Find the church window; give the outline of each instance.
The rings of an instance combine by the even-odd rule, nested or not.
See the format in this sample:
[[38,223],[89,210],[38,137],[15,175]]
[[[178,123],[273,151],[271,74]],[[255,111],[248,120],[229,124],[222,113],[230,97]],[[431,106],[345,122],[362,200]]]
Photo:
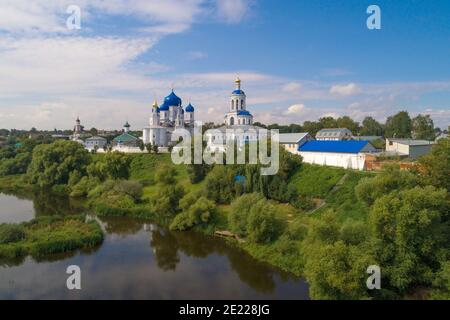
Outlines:
[[244,105],[244,101],[245,100],[241,99],[241,109],[243,109]]
[[234,110],[234,100],[232,100],[232,110]]

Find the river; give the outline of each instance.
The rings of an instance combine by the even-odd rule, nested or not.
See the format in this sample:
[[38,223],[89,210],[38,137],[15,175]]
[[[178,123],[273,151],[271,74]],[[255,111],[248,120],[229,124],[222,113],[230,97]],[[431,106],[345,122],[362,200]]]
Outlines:
[[[192,232],[172,232],[147,221],[127,218],[100,218],[106,230],[105,241],[96,248],[44,257],[38,261],[30,257],[13,260],[0,260],[0,299],[308,299],[308,285],[304,280],[279,270],[265,263],[259,262],[241,250],[227,244],[224,240]],[[16,223],[29,220],[36,216],[59,214],[78,214],[84,211],[82,204],[65,199],[57,199],[44,194],[31,197],[24,196],[0,194],[0,223]],[[69,265],[78,265],[81,270],[81,290],[67,290],[66,285],[67,276],[66,270]]]

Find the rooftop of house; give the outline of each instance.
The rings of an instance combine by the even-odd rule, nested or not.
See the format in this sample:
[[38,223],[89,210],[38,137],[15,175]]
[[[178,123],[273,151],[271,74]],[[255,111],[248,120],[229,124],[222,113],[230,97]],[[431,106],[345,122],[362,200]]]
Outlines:
[[[315,152],[338,153],[358,153],[364,150],[369,143],[368,141],[351,141],[353,140],[345,141],[322,141],[318,140],[318,141],[312,140],[314,141],[309,141],[304,144],[298,148],[298,151],[302,152]],[[370,149],[374,149],[373,147]]]
[[423,140],[405,139],[395,139],[389,138],[386,140],[402,144],[412,146],[429,145],[435,143],[432,141]]
[[282,143],[296,143],[298,142],[308,135],[310,133],[304,132],[302,133],[280,133],[279,136],[279,142]]

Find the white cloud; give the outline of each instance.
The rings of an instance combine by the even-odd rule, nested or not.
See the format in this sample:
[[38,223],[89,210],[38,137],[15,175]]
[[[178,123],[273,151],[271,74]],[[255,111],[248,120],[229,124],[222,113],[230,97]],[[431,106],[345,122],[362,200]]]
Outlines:
[[335,85],[331,87],[330,92],[331,94],[335,94],[343,96],[350,96],[358,94],[362,91],[361,90],[355,83],[350,83],[346,85]]
[[253,7],[254,1],[250,0],[216,0],[217,11],[220,18],[224,19],[228,23],[234,24],[239,23],[249,14],[249,10]]
[[282,87],[282,91],[284,92],[293,93],[297,93],[302,88],[302,84],[297,82],[289,82]]
[[305,110],[305,105],[303,104],[295,104],[290,106],[285,113],[286,115],[297,114]]

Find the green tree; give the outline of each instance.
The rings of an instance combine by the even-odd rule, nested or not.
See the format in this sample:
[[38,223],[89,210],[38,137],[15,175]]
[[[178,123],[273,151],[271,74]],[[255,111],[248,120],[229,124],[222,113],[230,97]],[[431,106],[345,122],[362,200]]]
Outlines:
[[418,160],[419,165],[418,174],[420,178],[425,184],[432,185],[439,188],[445,188],[450,192],[450,139],[440,139],[432,148],[429,154],[422,157]]
[[337,128],[338,126],[337,120],[334,118],[329,116],[327,117],[323,117],[319,119],[319,123],[321,124],[322,128]]
[[[204,197],[196,198],[196,201],[188,207],[184,209],[184,211],[176,216],[170,225],[170,229],[175,230],[179,230],[181,231],[190,229],[194,226],[207,223],[216,212],[216,207],[215,203],[211,201]],[[180,202],[180,206],[181,208],[184,197]],[[183,204],[185,207],[187,202],[186,200]]]
[[70,173],[76,170],[84,174],[91,158],[88,153],[81,144],[71,141],[64,141],[60,140],[50,144],[44,144],[36,146],[33,151],[32,160],[28,168],[27,173],[30,182],[44,188],[60,184],[68,184]]
[[361,179],[355,190],[358,198],[367,205],[370,206],[379,198],[393,191],[412,188],[420,183],[416,175],[406,170],[400,170],[399,166],[394,165],[392,166],[385,166],[380,174],[374,177]]
[[433,121],[429,115],[423,115],[419,114],[419,115],[412,119],[412,125],[413,137],[416,139],[423,139],[433,141],[435,138],[434,124]]
[[155,176],[155,180],[159,183],[166,185],[170,185],[175,183],[176,181],[176,177],[177,173],[174,167],[168,164],[164,164],[160,166],[156,169]]
[[401,111],[395,115],[388,117],[385,126],[385,136],[389,138],[395,137],[396,138],[411,138],[412,122],[408,112],[406,111]]
[[383,136],[383,128],[382,124],[381,124],[372,117],[368,116],[370,117],[365,117],[363,121],[362,122],[362,127],[359,133],[363,136]]
[[115,180],[118,179],[128,179],[129,175],[131,159],[128,155],[116,151],[109,153],[105,154],[101,159],[92,163],[87,167],[87,171],[90,177],[97,178],[102,181],[109,179]]
[[338,127],[341,128],[346,128],[350,130],[354,135],[359,131],[359,123],[355,121],[348,116],[345,116],[338,118],[336,121]]
[[438,190],[431,186],[427,186],[423,188],[419,187],[389,194],[376,200],[370,212],[369,223],[373,240],[374,255],[378,258],[377,264],[383,266],[386,286],[390,286],[402,294],[414,284],[421,284],[430,285],[434,278],[434,273],[438,271],[440,258],[448,252],[449,235],[449,207],[446,190],[442,189]]

